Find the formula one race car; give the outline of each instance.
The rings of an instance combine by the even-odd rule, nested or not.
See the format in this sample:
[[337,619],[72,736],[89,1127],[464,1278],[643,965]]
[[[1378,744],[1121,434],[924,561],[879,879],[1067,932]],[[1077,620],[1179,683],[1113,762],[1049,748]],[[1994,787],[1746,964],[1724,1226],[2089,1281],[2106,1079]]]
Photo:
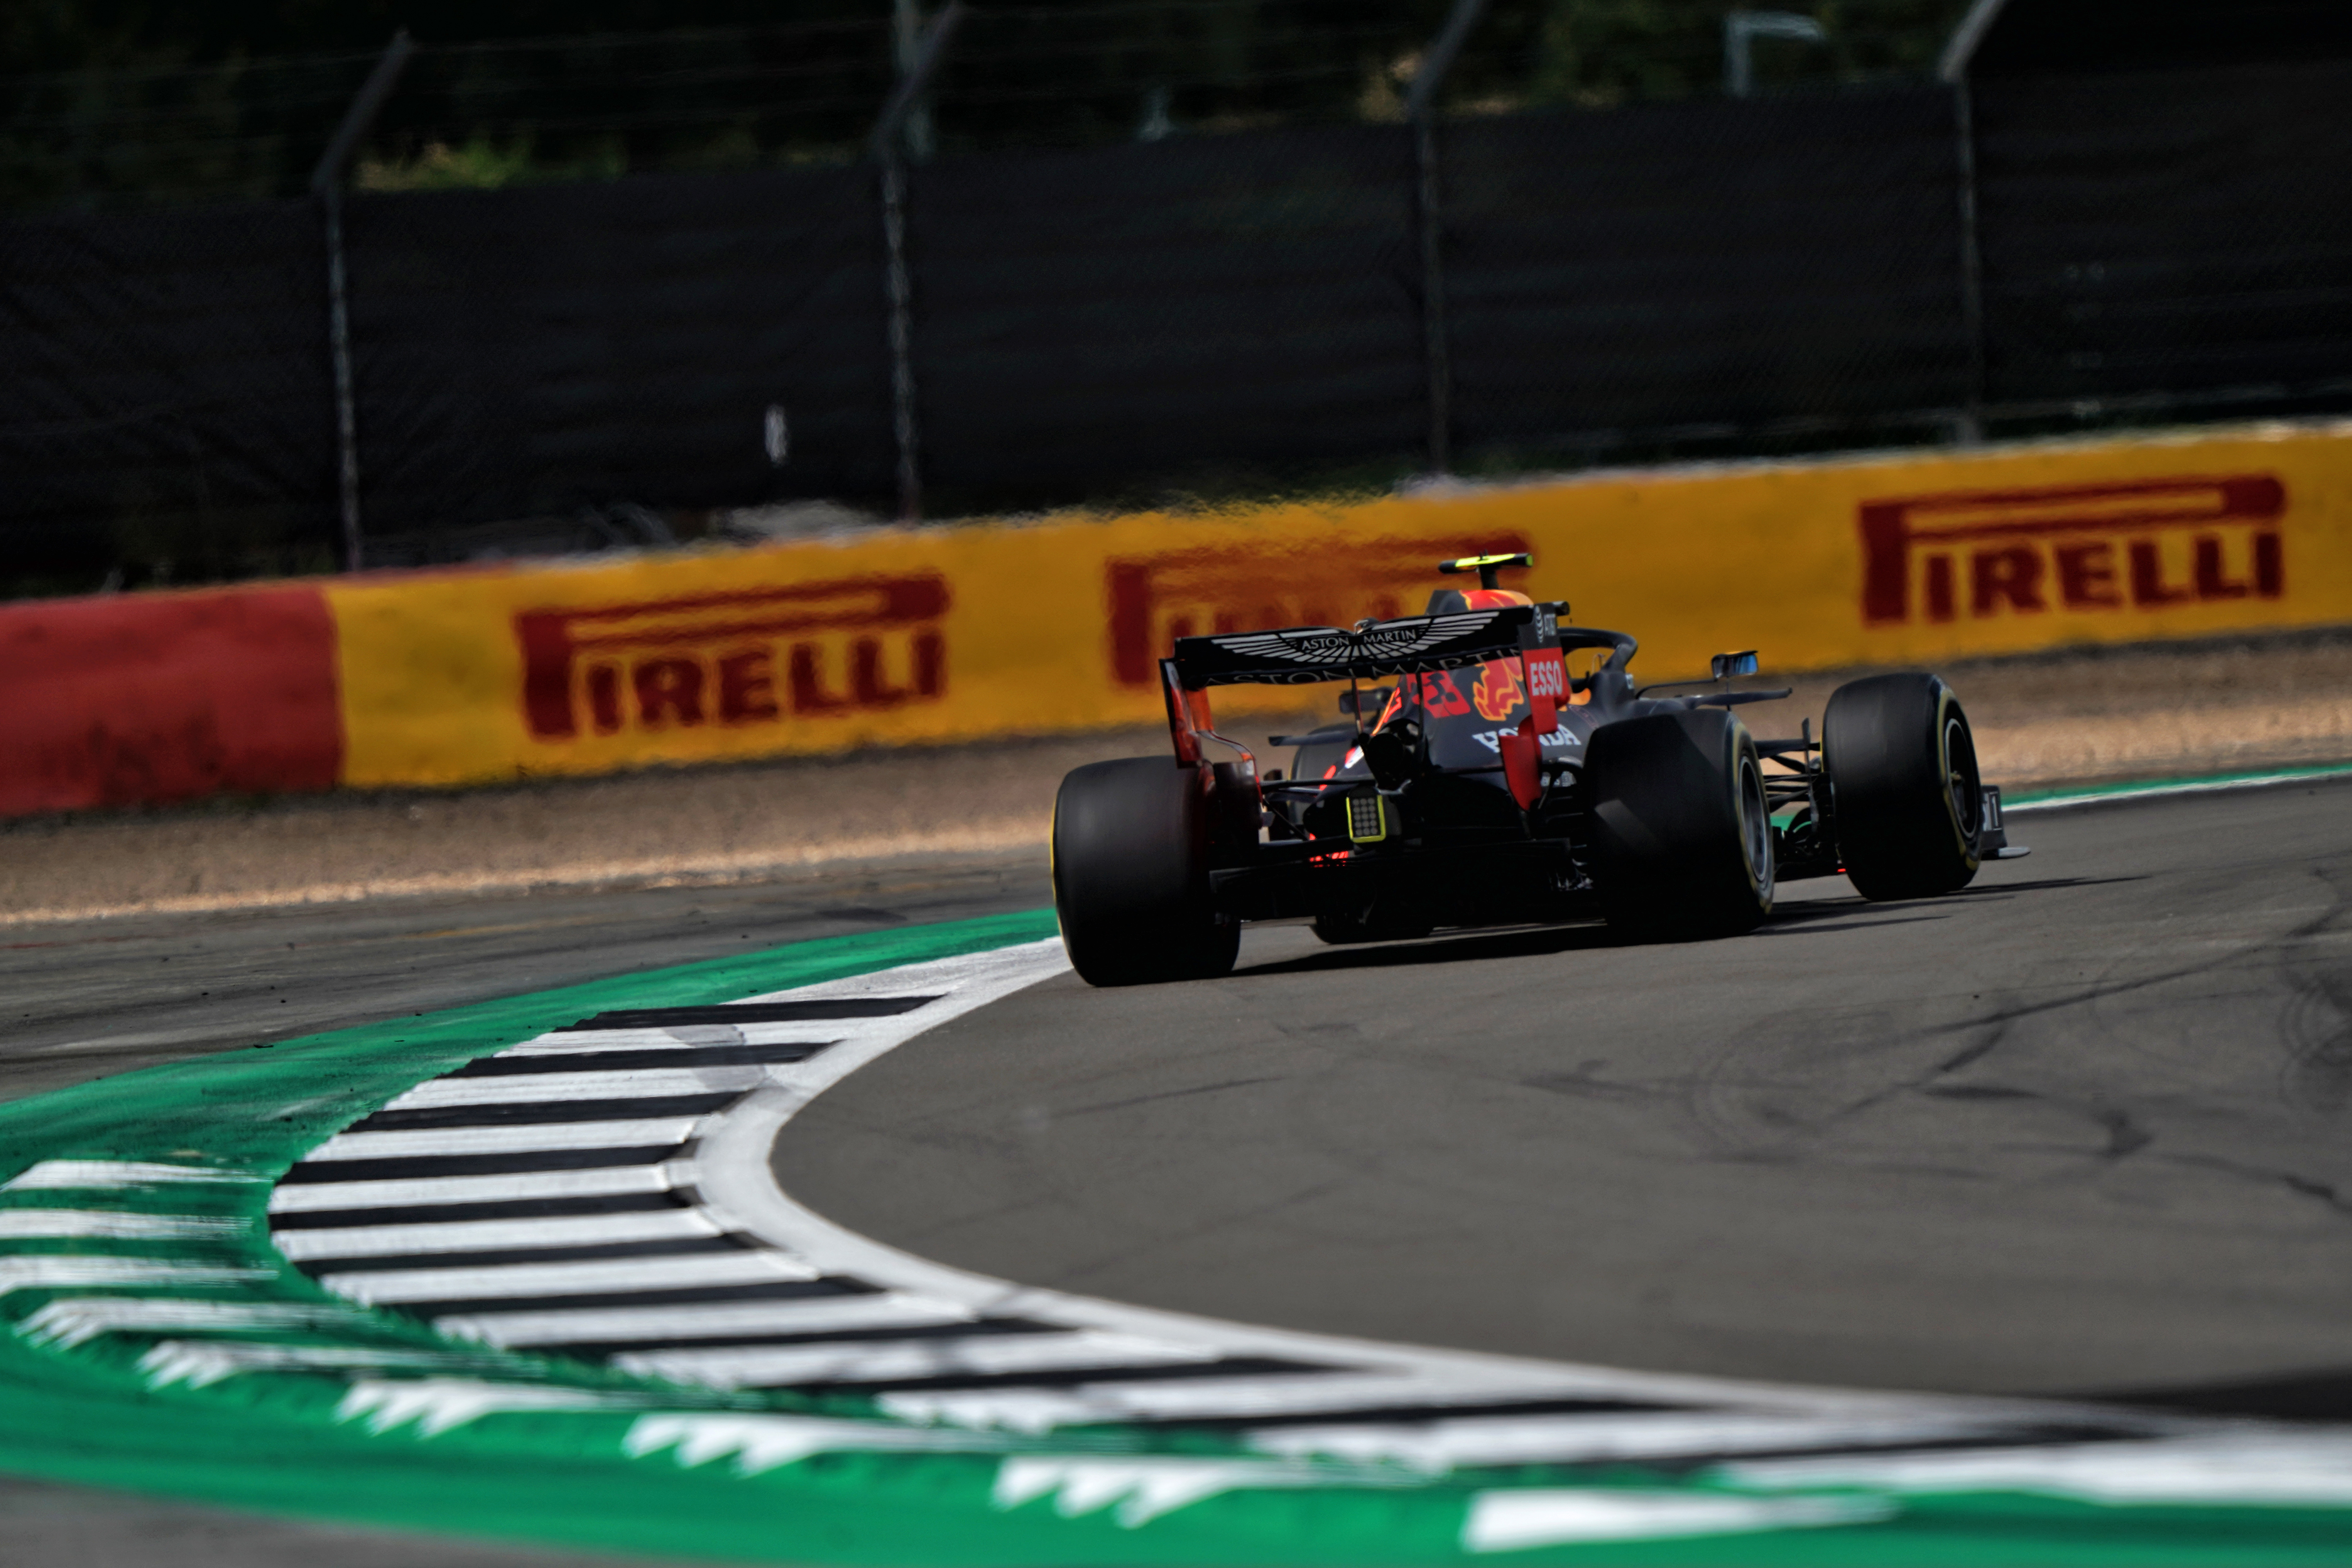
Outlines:
[[[1214,976],[1233,967],[1243,921],[1308,918],[1329,942],[1417,938],[1438,928],[1558,922],[1598,914],[1634,941],[1745,932],[1769,914],[1778,883],[1843,872],[1872,900],[1936,896],[1965,886],[1985,858],[2008,856],[1996,791],[1980,784],[1969,721],[1953,692],[1933,674],[1879,675],[1840,686],[1828,703],[1821,735],[1757,741],[1731,709],[1790,692],[1721,689],[1759,668],[1753,651],[1717,657],[1710,691],[1653,698],[1629,676],[1633,637],[1567,625],[1568,607],[1498,587],[1497,571],[1533,561],[1517,553],[1445,561],[1440,573],[1479,574],[1479,589],[1438,591],[1419,617],[1178,638],[1161,670],[1175,756],[1098,762],[1068,773],[1057,795],[1052,841],[1055,905],[1073,966],[1096,986]],[[1297,750],[1287,778],[1213,729],[1208,689],[1229,683],[1307,684],[1345,680],[1340,723],[1273,742]]]

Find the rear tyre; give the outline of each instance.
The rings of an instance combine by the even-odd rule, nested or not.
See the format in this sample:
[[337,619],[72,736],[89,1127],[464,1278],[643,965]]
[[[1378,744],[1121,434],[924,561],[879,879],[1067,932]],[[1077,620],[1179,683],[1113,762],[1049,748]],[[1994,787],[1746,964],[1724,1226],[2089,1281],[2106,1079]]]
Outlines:
[[1238,952],[1239,924],[1218,917],[1211,903],[1207,875],[1208,838],[1203,772],[1162,759],[1137,758],[1088,764],[1066,775],[1057,795],[1051,844],[1055,905],[1065,945],[1079,976],[1097,987],[1211,977],[1230,972]]
[[1610,926],[1633,940],[1674,940],[1738,934],[1753,929],[1772,910],[1774,867],[1769,816],[1756,745],[1743,723],[1721,708],[1643,716],[1601,727],[1591,737],[1583,773],[1591,792],[1596,878]]
[[1823,719],[1824,765],[1833,792],[1837,846],[1848,878],[1864,897],[1875,901],[1948,894],[1970,882],[1980,865],[1983,795],[1969,724],[1954,693],[1935,675],[1906,673],[1869,678],[1842,686],[1832,694]]

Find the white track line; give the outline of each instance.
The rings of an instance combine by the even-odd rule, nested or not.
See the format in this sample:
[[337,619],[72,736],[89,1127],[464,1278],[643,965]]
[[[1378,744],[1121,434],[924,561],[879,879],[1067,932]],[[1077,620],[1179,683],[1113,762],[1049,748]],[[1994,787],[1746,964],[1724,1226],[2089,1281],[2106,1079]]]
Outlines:
[[642,1241],[718,1237],[723,1232],[699,1211],[682,1208],[604,1215],[302,1229],[279,1232],[273,1237],[279,1250],[291,1260],[351,1259],[448,1252],[604,1245]]
[[159,1287],[172,1289],[236,1285],[270,1276],[272,1269],[189,1263],[182,1260],[115,1255],[27,1256],[0,1257],[0,1298],[18,1289],[132,1289]]
[[1132,1336],[1082,1332],[992,1334],[907,1341],[852,1341],[802,1345],[631,1352],[613,1358],[614,1367],[640,1374],[721,1387],[782,1387],[977,1374],[1006,1375],[1108,1366],[1125,1367],[1181,1364],[1213,1359],[1214,1352],[1204,1347],[1147,1340]]
[[2129,1444],[2084,1444],[1892,1456],[1848,1456],[1753,1461],[1730,1467],[1727,1474],[1738,1483],[1762,1487],[1884,1487],[1913,1491],[2052,1491],[2106,1503],[2263,1502],[2341,1508],[2352,1502],[2352,1436],[2337,1431],[2271,1427],[2265,1430],[2218,1430]]
[[216,1238],[245,1229],[245,1220],[220,1216],[157,1215],[121,1211],[14,1208],[0,1210],[0,1239],[63,1238],[138,1239],[142,1240]]
[[226,1300],[102,1297],[67,1297],[49,1301],[16,1324],[15,1331],[37,1342],[74,1345],[110,1332],[236,1332],[266,1328],[312,1327],[324,1323],[349,1323],[350,1309],[341,1306]]
[[1705,1452],[1729,1454],[1898,1445],[2000,1435],[2013,1429],[2011,1423],[1958,1416],[1944,1420],[1915,1414],[1890,1418],[1828,1418],[1671,1411],[1657,1414],[1440,1418],[1427,1423],[1271,1427],[1256,1435],[1253,1445],[1267,1453],[1395,1463],[1434,1472],[1468,1466],[1635,1460]]
[[[1544,1376],[1539,1364],[1533,1371],[1496,1370],[1483,1377],[1417,1371],[1259,1373],[1221,1377],[1120,1383],[1113,1379],[1069,1386],[1022,1386],[1016,1382],[989,1389],[884,1394],[879,1402],[891,1413],[911,1420],[1039,1432],[1060,1426],[1140,1421],[1240,1420],[1326,1414],[1337,1419],[1354,1409],[1424,1406],[1436,1420],[1461,1405],[1622,1396],[1622,1384],[1598,1384],[1590,1375]],[[1388,1347],[1387,1360],[1413,1355],[1402,1347]],[[1335,1346],[1326,1344],[1321,1359],[1331,1360]]]
[[693,1050],[714,1045],[731,1045],[814,1047],[828,1045],[861,1020],[844,1020],[710,1026],[683,1026],[669,1029],[645,1027],[553,1032],[499,1053],[506,1057],[536,1057],[629,1050]]
[[660,1118],[509,1126],[483,1126],[340,1133],[303,1156],[303,1162],[447,1156],[678,1145],[693,1135],[698,1119],[687,1117]]
[[425,1177],[281,1185],[273,1191],[268,1208],[274,1214],[518,1201],[540,1198],[635,1194],[666,1192],[673,1185],[666,1165],[619,1166],[478,1176]]
[[773,1252],[747,1250],[732,1253],[570,1263],[518,1264],[492,1267],[338,1271],[319,1275],[319,1284],[335,1293],[370,1304],[394,1305],[404,1302],[597,1295],[804,1280],[816,1278],[816,1270]]
[[766,1068],[755,1064],[704,1068],[647,1068],[438,1079],[418,1086],[388,1102],[383,1109],[393,1110],[462,1106],[596,1101],[722,1092],[741,1093],[763,1082]]
[[433,1326],[441,1333],[502,1346],[608,1342],[645,1340],[687,1341],[761,1335],[794,1335],[945,1324],[971,1321],[968,1308],[888,1293],[871,1293],[766,1301],[504,1312],[477,1312],[436,1318]]
[[72,1189],[105,1190],[186,1184],[248,1184],[267,1179],[259,1173],[162,1163],[76,1159],[54,1159],[39,1162],[0,1185],[0,1191]]
[[1615,1491],[1587,1489],[1514,1489],[1483,1491],[1474,1496],[1460,1539],[1464,1552],[1480,1553],[1561,1545],[1639,1542],[1655,1551],[1655,1542],[1664,1540],[1858,1523],[1883,1517],[1892,1510],[1882,1500],[1865,1498],[1749,1499],[1683,1491]]
[[404,1372],[418,1370],[464,1370],[472,1363],[461,1350],[338,1343],[334,1344],[163,1341],[158,1342],[141,1355],[138,1363],[154,1388],[182,1384],[199,1388],[239,1373],[282,1371]]
[[2352,767],[2306,771],[2292,771],[2117,788],[2094,789],[2011,804],[2003,801],[2002,816],[2066,808],[2086,805],[2140,800],[2266,787],[2283,784],[2324,783],[2352,776]]

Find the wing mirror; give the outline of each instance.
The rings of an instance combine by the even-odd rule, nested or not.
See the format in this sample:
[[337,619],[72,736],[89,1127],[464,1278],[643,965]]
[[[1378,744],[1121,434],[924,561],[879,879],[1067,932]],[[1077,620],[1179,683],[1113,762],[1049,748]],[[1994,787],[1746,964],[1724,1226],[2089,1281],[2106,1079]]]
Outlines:
[[1757,675],[1760,667],[1757,650],[1747,650],[1741,652],[1719,654],[1712,658],[1712,679],[1717,681]]
[[1339,712],[1362,719],[1374,719],[1380,714],[1394,693],[1394,688],[1382,687],[1342,692],[1338,695]]

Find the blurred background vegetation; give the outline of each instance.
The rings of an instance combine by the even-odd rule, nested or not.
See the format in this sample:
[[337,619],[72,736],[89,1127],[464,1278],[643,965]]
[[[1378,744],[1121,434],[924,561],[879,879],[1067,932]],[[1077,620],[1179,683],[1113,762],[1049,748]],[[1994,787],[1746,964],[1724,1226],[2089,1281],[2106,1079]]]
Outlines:
[[[637,171],[742,169],[854,158],[895,73],[892,0],[11,0],[0,8],[0,205],[23,209],[268,197],[297,194],[331,129],[394,28],[406,27],[422,47],[364,149],[355,178],[366,189],[421,189],[613,177]],[[931,105],[935,146],[945,153],[1397,118],[1420,49],[1444,23],[1449,0],[1082,0],[1021,5],[980,0]],[[1725,0],[1493,0],[1447,86],[1450,111],[1485,113],[1687,98],[1722,92]],[[1782,0],[1822,26],[1824,42],[1755,42],[1757,90],[1781,93],[1927,77],[1968,0]]]

